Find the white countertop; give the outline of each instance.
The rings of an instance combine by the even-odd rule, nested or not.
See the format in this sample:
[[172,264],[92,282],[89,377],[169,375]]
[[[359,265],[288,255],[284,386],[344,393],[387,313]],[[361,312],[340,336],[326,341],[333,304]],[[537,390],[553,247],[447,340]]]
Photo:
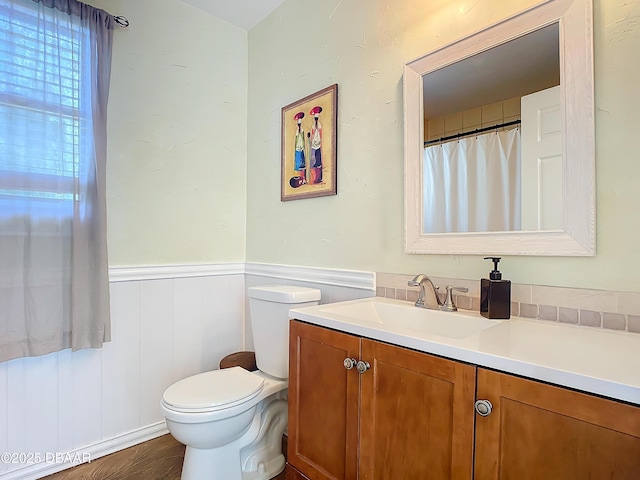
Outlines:
[[[487,329],[462,338],[451,338],[358,319],[329,312],[327,307],[339,304],[326,304],[316,306],[289,310],[290,317],[303,321],[349,333],[429,353],[608,397],[640,405],[640,334],[526,319],[513,317]],[[339,303],[345,305],[367,302],[378,302],[416,308],[412,303],[375,297],[366,299]],[[483,320],[477,312],[459,311],[464,315],[474,315]],[[457,311],[446,315],[458,315]]]

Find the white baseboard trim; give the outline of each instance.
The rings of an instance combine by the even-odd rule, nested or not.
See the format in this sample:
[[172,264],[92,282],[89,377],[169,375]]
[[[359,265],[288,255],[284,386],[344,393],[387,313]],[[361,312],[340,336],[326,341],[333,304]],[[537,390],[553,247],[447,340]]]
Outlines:
[[61,463],[53,458],[15,470],[0,474],[0,480],[35,480],[87,462],[92,461],[104,456],[153,439],[168,433],[168,429],[163,421],[124,434],[67,452],[60,452],[64,459],[74,459],[74,462]]
[[245,270],[244,263],[224,263],[220,264],[177,265],[141,266],[132,267],[120,266],[114,266],[109,268],[109,275],[110,283],[145,280],[167,279],[197,277],[228,275],[243,275]]
[[255,263],[245,263],[245,274],[275,278],[309,282],[371,291],[375,291],[376,277],[374,272],[313,267],[309,267]]

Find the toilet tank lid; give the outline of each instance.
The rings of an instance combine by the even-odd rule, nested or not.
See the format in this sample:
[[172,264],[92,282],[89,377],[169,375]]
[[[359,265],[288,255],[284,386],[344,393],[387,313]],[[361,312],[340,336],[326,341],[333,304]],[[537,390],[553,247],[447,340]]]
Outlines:
[[266,286],[249,287],[248,292],[249,298],[257,299],[274,302],[290,304],[303,303],[317,301],[321,300],[321,293],[319,289],[298,286],[284,285],[270,285]]

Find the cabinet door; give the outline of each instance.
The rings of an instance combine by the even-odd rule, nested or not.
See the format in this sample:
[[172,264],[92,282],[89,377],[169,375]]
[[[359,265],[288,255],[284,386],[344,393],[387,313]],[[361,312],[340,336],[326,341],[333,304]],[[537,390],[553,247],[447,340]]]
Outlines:
[[468,480],[472,478],[473,454],[475,382],[476,367],[403,348],[364,339],[362,343],[362,359],[370,363],[370,370],[361,375],[360,465],[359,478],[363,480],[388,480],[393,479]]
[[357,476],[359,391],[359,376],[355,368],[347,370],[344,365],[345,358],[360,359],[360,338],[350,335],[292,320],[290,327],[288,457],[289,463],[312,480],[355,480]]
[[494,405],[490,416],[476,418],[476,438],[475,479],[480,480],[538,480],[542,479],[565,480],[637,480],[640,476],[640,408],[570,390],[483,369],[478,369],[478,399],[487,399]]

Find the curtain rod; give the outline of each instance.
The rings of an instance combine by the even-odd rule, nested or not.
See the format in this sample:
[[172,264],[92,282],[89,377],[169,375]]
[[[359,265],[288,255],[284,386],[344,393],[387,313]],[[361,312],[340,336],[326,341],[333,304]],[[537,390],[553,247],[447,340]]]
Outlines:
[[113,16],[114,21],[121,27],[123,28],[127,28],[130,24],[129,20],[125,17],[120,15],[116,16]]
[[[78,11],[73,7],[84,5],[92,9],[98,10],[102,11],[108,15],[114,20],[116,24],[123,28],[127,28],[130,24],[129,20],[125,16],[119,15],[112,15],[108,12],[102,9],[98,9],[92,5],[84,4],[82,2],[75,0],[72,1],[76,3],[62,5],[62,3],[58,4],[55,0],[52,1],[32,0],[36,3],[41,4],[47,7],[51,8],[55,8],[68,14]],[[79,16],[81,15],[78,13],[76,14]]]
[[471,135],[509,126],[520,124],[521,120],[520,119],[508,122],[470,131],[460,133],[424,142],[424,147],[435,143],[444,142],[465,136]]

